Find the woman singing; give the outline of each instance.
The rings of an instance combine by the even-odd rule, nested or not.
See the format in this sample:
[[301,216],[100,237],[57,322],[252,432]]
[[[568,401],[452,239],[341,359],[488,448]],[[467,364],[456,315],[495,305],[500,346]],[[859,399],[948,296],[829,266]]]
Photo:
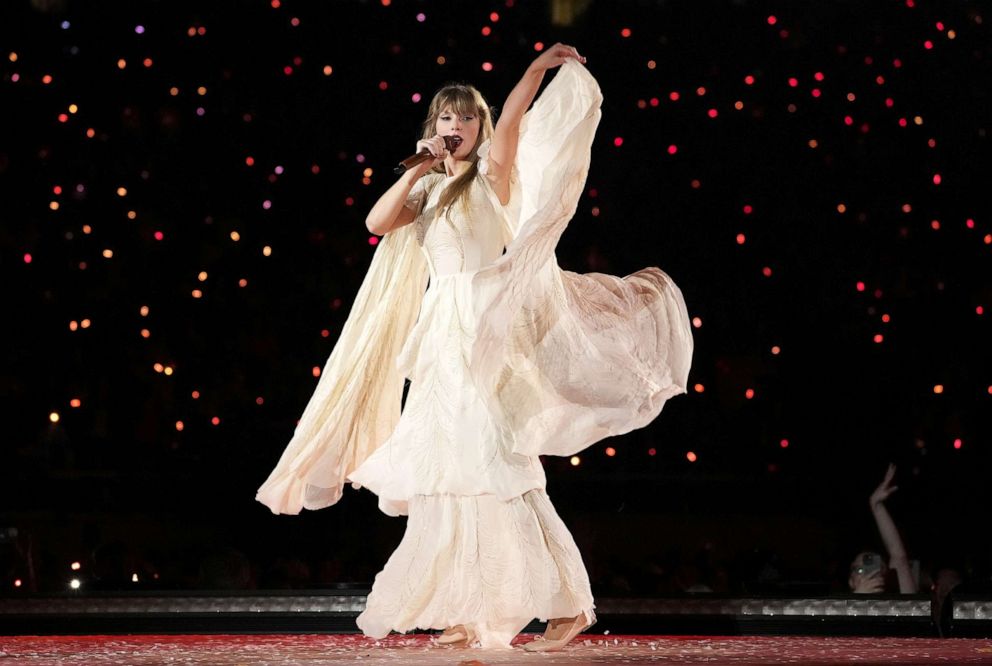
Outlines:
[[[443,629],[438,644],[504,648],[534,618],[549,622],[544,636],[523,646],[530,651],[558,650],[596,621],[588,576],[576,544],[549,500],[540,455],[571,455],[606,437],[643,427],[657,416],[668,398],[685,392],[692,351],[691,329],[681,292],[663,271],[649,267],[624,278],[560,270],[553,249],[576,209],[589,166],[591,145],[600,115],[601,91],[575,48],[557,43],[533,61],[507,98],[495,128],[489,106],[475,87],[447,85],[433,97],[417,150],[428,150],[432,158],[405,172],[373,206],[366,221],[370,231],[383,236],[345,326],[290,444],[256,498],[280,514],[333,505],[347,481],[375,492],[383,513],[409,516],[404,538],[377,577],[357,625],[371,638],[416,629]],[[561,68],[528,113],[547,70]],[[412,382],[400,414],[404,377]]]

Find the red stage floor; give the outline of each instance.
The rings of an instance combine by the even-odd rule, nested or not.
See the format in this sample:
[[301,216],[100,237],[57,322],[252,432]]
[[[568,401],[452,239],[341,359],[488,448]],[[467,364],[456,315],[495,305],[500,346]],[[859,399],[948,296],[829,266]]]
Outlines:
[[513,650],[496,651],[435,647],[427,635],[395,636],[380,642],[356,635],[144,635],[138,636],[32,636],[0,637],[0,665],[80,664],[99,665],[203,664],[260,666],[266,664],[448,664],[470,666],[493,664],[584,664],[697,663],[747,665],[760,664],[807,664],[811,665],[856,664],[992,664],[992,640],[956,639],[845,638],[803,637],[695,637],[582,635],[562,653],[528,654],[518,647],[532,637],[519,637]]

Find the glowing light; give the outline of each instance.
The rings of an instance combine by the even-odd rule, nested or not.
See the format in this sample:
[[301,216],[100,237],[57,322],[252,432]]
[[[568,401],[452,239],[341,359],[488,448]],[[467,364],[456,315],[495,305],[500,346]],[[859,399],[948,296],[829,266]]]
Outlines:
[[313,377],[320,377],[321,372],[321,368],[318,366],[313,366],[312,369],[312,373]]
[[693,388],[695,392],[700,393],[704,393],[705,389],[704,385],[700,383],[696,383]]
[[628,38],[631,36],[632,32],[630,28],[623,28],[620,33],[623,38]]
[[712,108],[707,111],[707,113],[708,117],[712,118],[716,118],[718,116],[718,112],[716,108]]
[[191,392],[191,397],[194,399],[199,399],[201,394],[198,390],[195,390]]
[[492,30],[490,26],[484,26],[481,30],[481,34],[484,36],[488,36],[491,34]]
[[677,153],[678,149],[677,145],[673,144],[672,144],[668,146],[667,150],[668,154],[673,155]]
[[135,32],[138,34],[144,34],[145,30],[144,26],[140,25],[136,25],[135,28]]
[[145,328],[142,328],[140,332],[141,337],[146,339],[150,338],[151,334],[149,329]]
[[615,137],[613,142],[615,147],[619,147],[622,146],[623,142],[623,138],[621,137]]
[[615,448],[611,447],[607,447],[605,450],[605,454],[609,457],[613,457],[617,454]]
[[891,317],[887,314],[883,314],[881,317],[882,322],[884,323],[888,323],[891,321]]
[[76,590],[80,588],[81,586],[81,582],[77,579],[72,579],[69,585],[71,589]]
[[814,79],[819,82],[823,81],[825,77],[823,73],[821,72],[815,72],[814,75]]
[[422,12],[416,15],[416,20],[421,23],[425,22],[426,18],[426,14]]
[[884,340],[884,336],[881,334],[875,334],[873,338],[873,341],[877,344],[881,344]]
[[698,457],[693,451],[689,451],[686,453],[686,457],[688,461],[693,463],[697,461]]
[[493,66],[492,63],[488,62],[483,62],[481,67],[483,71],[484,71],[488,72],[493,70]]
[[239,232],[237,231],[233,231],[231,232],[230,233],[230,237],[232,241],[236,242],[240,241],[241,237]]
[[772,347],[770,351],[774,355],[779,355],[781,352],[781,348],[777,345]]
[[139,312],[142,317],[144,317],[148,316],[149,312],[150,311],[148,306],[144,305],[140,308]]
[[78,408],[81,407],[81,400],[78,398],[74,398],[70,400],[70,406],[74,408]]
[[706,87],[701,86],[696,89],[696,92],[697,96],[705,96],[707,91]]
[[533,47],[535,51],[539,52],[544,50],[545,46],[543,42],[537,41],[539,42],[535,42]]
[[767,20],[768,25],[776,25],[777,21],[777,17],[773,15],[768,15]]
[[933,387],[933,392],[936,394],[942,394],[944,391],[944,386],[940,384],[938,384]]
[[861,292],[865,292],[866,287],[864,282],[860,281],[856,283],[856,287],[857,291]]
[[164,369],[164,366],[160,363],[156,363],[152,366],[156,373],[162,373]]
[[745,235],[743,233],[739,233],[738,235],[737,233],[736,240],[737,244],[742,245],[745,243],[746,239]]
[[202,290],[199,289],[195,289],[191,291],[191,296],[196,299],[198,299],[202,298],[203,294]]
[[840,213],[845,213],[847,209],[845,204],[842,203],[837,205],[837,211]]
[[572,466],[576,466],[580,465],[581,461],[581,459],[577,456],[572,456],[570,459],[570,463]]
[[773,273],[771,267],[766,266],[762,268],[762,274],[766,277],[770,277]]
[[678,101],[680,98],[680,94],[674,91],[669,94],[669,99],[672,101]]
[[332,75],[333,71],[333,67],[330,65],[325,65],[322,70],[322,71],[325,76],[328,76]]
[[260,396],[257,396],[255,400],[256,405],[260,406],[264,404],[264,398]]
[[267,256],[265,257],[271,256],[272,252],[272,247],[267,245],[263,247],[262,252],[263,256]]
[[750,388],[748,388],[745,392],[745,398],[749,400],[753,398],[755,394],[754,390]]
[[23,583],[21,579],[15,579],[13,582],[14,587],[17,588],[21,587]]
[[933,42],[930,40],[925,40],[924,43],[924,48],[928,50],[932,49],[933,47]]
[[788,439],[782,439],[779,444],[780,444],[780,447],[784,449],[789,447],[790,443]]
[[790,77],[787,82],[790,87],[797,87],[799,83],[798,79],[794,77]]
[[652,447],[648,449],[648,455],[651,456],[655,456],[657,453],[656,449]]
[[692,325],[696,328],[700,328],[702,325],[702,320],[701,318],[697,316],[692,318]]
[[205,282],[208,278],[208,274],[206,271],[202,271],[198,274],[197,279],[201,282]]
[[118,68],[122,70],[126,68],[127,64],[125,59],[122,58],[117,61],[117,64]]
[[138,575],[137,573],[133,573],[131,578],[132,582],[137,583],[139,580]]
[[370,236],[368,240],[368,244],[372,246],[376,246],[379,242],[379,238],[375,236]]
[[936,185],[940,185],[942,181],[942,178],[940,174],[934,174],[932,179],[935,186]]
[[953,445],[954,449],[959,450],[962,448],[963,444],[962,440],[960,438],[956,438],[953,443]]
[[211,424],[215,426],[219,425],[221,421],[219,417],[215,416],[211,418]]
[[494,11],[493,13],[492,11],[489,17],[491,22],[497,22],[501,19],[498,13]]
[[976,314],[980,316],[984,314],[984,310],[983,306],[980,305],[976,307]]
[[23,255],[23,259],[24,263],[28,264],[32,263],[33,259],[31,254],[30,253],[26,253]]
[[754,76],[750,75],[747,75],[744,79],[745,84],[748,85],[753,85],[755,81],[755,80]]
[[421,99],[421,95],[418,91],[418,93],[414,93],[411,97],[412,102],[417,103],[422,100]]

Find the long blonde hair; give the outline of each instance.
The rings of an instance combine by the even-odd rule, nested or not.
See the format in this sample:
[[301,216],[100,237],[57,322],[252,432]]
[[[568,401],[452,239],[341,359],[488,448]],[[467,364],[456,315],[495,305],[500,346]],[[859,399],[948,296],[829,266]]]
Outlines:
[[[467,84],[448,84],[436,92],[428,109],[428,115],[423,125],[422,138],[427,140],[436,134],[436,123],[442,111],[447,108],[460,115],[469,114],[478,115],[480,122],[480,130],[475,144],[469,154],[470,166],[442,192],[437,207],[438,211],[445,210],[447,215],[452,204],[456,201],[467,207],[470,184],[478,173],[478,159],[477,150],[484,141],[492,137],[494,130],[491,109],[482,95],[475,87]],[[432,169],[429,173],[446,173],[443,163]]]

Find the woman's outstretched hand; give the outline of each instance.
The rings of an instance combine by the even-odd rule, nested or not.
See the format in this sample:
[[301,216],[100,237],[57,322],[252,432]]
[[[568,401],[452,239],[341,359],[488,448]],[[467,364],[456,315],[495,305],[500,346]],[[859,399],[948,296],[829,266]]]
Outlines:
[[892,485],[896,468],[894,464],[889,464],[884,478],[882,482],[871,495],[869,501],[871,508],[884,502],[890,495],[898,489],[898,486]]
[[529,68],[532,71],[537,71],[542,72],[561,65],[569,58],[574,58],[579,62],[585,64],[586,58],[580,55],[575,47],[570,46],[559,43],[557,43],[547,49],[533,61]]

